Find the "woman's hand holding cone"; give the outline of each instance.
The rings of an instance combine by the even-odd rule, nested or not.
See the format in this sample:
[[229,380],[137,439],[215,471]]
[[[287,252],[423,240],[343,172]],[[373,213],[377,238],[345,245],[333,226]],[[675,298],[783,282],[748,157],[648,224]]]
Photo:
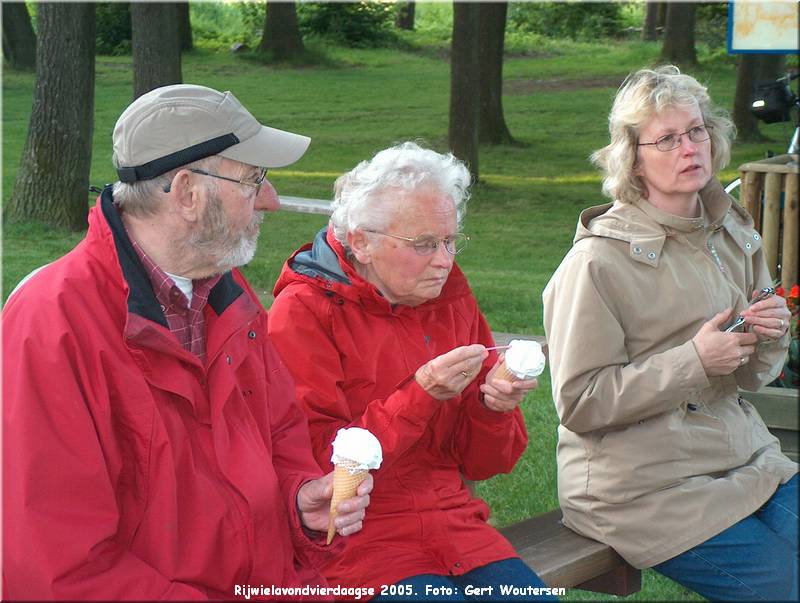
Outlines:
[[483,402],[490,409],[499,412],[508,412],[513,410],[521,403],[528,391],[538,387],[538,379],[522,380],[514,380],[513,382],[508,379],[509,372],[505,367],[504,360],[502,356],[487,375],[485,382],[479,387],[483,395]]

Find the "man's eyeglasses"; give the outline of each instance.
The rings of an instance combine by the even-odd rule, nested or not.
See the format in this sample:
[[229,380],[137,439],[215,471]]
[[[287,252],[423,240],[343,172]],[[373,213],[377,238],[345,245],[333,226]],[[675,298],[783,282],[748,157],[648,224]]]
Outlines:
[[699,143],[709,140],[711,136],[710,132],[711,126],[703,125],[699,125],[679,134],[668,134],[659,138],[655,142],[647,143],[639,143],[638,146],[655,146],[658,151],[667,152],[677,148],[682,144],[682,135],[687,135],[690,141],[694,143]]
[[451,236],[440,239],[428,234],[421,234],[414,238],[395,235],[388,233],[367,229],[363,229],[364,231],[410,242],[415,251],[421,255],[430,255],[434,253],[438,250],[440,244],[443,244],[446,251],[452,255],[458,254],[466,247],[469,237],[462,233],[457,233]]
[[[268,172],[268,168],[261,168],[260,174],[254,178],[247,178],[237,179],[216,174],[210,173],[201,169],[191,168],[187,171],[198,174],[229,181],[242,185],[250,187],[255,189],[256,195],[266,177]],[[166,185],[163,190],[167,193],[170,192],[171,185]]]

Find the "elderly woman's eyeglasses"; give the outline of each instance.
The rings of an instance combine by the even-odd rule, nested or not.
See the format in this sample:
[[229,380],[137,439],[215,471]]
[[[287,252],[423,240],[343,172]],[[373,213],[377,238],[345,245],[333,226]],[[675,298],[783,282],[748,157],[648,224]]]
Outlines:
[[699,125],[679,134],[668,134],[659,138],[655,142],[647,143],[639,143],[638,146],[655,146],[658,151],[667,152],[677,148],[681,146],[683,136],[687,135],[690,141],[694,143],[699,143],[709,140],[711,136],[710,132],[711,126],[703,125]]
[[421,255],[430,255],[434,253],[438,250],[440,244],[443,244],[446,251],[452,255],[458,254],[466,247],[469,237],[462,233],[457,233],[451,236],[440,239],[428,234],[421,234],[414,238],[395,235],[388,233],[367,229],[363,229],[364,231],[410,242],[415,251]]

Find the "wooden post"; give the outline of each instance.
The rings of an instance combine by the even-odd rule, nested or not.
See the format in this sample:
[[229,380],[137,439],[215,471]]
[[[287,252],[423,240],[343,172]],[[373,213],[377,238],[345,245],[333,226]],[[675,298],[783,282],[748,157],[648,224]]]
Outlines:
[[783,239],[782,250],[781,283],[785,290],[789,290],[791,286],[798,282],[800,275],[798,271],[798,257],[800,253],[800,239],[798,235],[800,216],[800,211],[798,207],[798,173],[786,173],[783,220]]
[[760,200],[762,189],[763,176],[760,172],[745,171],[741,171],[741,191],[740,200],[742,205],[753,218],[756,230],[761,231],[761,204]]
[[781,209],[780,204],[782,177],[780,173],[771,172],[765,174],[763,220],[761,233],[765,256],[770,274],[777,275]]

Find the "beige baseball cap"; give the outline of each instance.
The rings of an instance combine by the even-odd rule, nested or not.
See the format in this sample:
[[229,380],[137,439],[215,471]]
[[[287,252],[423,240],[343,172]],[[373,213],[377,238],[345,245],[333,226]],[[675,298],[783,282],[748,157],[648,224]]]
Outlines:
[[199,85],[179,84],[157,88],[137,98],[120,116],[113,131],[113,147],[119,179],[123,182],[147,180],[197,160],[217,154],[246,164],[267,168],[283,167],[297,161],[307,150],[311,138],[263,125],[247,111],[230,91],[222,92]]

